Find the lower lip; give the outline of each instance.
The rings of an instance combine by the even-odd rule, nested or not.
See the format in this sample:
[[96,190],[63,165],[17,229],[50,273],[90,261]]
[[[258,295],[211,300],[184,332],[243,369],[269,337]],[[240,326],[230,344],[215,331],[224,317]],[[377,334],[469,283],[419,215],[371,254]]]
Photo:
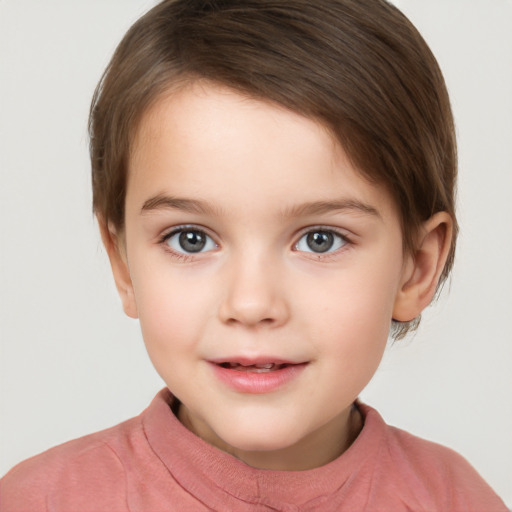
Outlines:
[[284,386],[299,376],[305,368],[308,363],[289,365],[277,370],[266,372],[239,371],[223,367],[214,363],[210,363],[218,379],[229,387],[238,392],[244,393],[261,394],[267,393],[275,391]]

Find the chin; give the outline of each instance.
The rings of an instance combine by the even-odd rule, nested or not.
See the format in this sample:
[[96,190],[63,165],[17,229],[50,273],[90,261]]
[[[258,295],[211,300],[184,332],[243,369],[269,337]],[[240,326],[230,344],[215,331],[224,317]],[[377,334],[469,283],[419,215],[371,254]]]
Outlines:
[[280,429],[278,425],[272,425],[262,428],[260,424],[253,425],[248,428],[244,428],[240,424],[234,432],[231,428],[229,432],[218,432],[219,437],[230,447],[236,451],[251,452],[267,452],[283,450],[288,448],[300,441],[301,437],[291,432],[291,427],[285,428],[283,425]]

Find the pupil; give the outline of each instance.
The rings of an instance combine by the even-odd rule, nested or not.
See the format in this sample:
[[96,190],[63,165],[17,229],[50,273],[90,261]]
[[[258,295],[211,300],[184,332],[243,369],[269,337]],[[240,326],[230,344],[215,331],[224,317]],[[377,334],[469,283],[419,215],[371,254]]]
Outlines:
[[326,232],[313,232],[308,234],[307,239],[307,243],[309,248],[313,251],[318,253],[322,253],[327,251],[332,248],[334,240],[332,233]]
[[196,231],[185,231],[179,234],[179,242],[182,249],[188,252],[192,252],[192,253],[201,251],[205,246],[206,242],[206,238],[203,233]]

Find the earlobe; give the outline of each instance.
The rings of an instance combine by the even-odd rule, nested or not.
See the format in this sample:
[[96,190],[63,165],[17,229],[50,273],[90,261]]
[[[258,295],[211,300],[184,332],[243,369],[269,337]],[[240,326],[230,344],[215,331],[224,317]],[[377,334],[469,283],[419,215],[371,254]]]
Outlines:
[[135,299],[134,293],[127,261],[125,248],[121,237],[113,226],[105,222],[102,218],[98,217],[98,222],[102,240],[110,261],[111,266],[116,286],[121,299],[124,311],[126,315],[132,318],[138,318],[138,314]]
[[401,284],[396,297],[393,312],[393,319],[400,322],[409,322],[418,317],[421,313],[431,302],[435,294],[440,277],[450,251],[452,240],[453,222],[451,216],[445,212],[437,212],[423,224],[419,237],[419,242],[413,254],[408,255],[404,265]]

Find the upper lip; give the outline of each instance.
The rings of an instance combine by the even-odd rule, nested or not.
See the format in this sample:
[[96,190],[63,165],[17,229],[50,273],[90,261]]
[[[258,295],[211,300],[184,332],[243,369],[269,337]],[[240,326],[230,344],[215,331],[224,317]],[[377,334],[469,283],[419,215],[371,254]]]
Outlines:
[[280,357],[266,356],[249,357],[243,356],[227,356],[229,357],[224,357],[209,359],[209,362],[216,364],[231,363],[237,363],[244,366],[271,364],[272,363],[278,365],[293,365],[302,364],[307,361],[299,361],[288,359],[284,359]]

